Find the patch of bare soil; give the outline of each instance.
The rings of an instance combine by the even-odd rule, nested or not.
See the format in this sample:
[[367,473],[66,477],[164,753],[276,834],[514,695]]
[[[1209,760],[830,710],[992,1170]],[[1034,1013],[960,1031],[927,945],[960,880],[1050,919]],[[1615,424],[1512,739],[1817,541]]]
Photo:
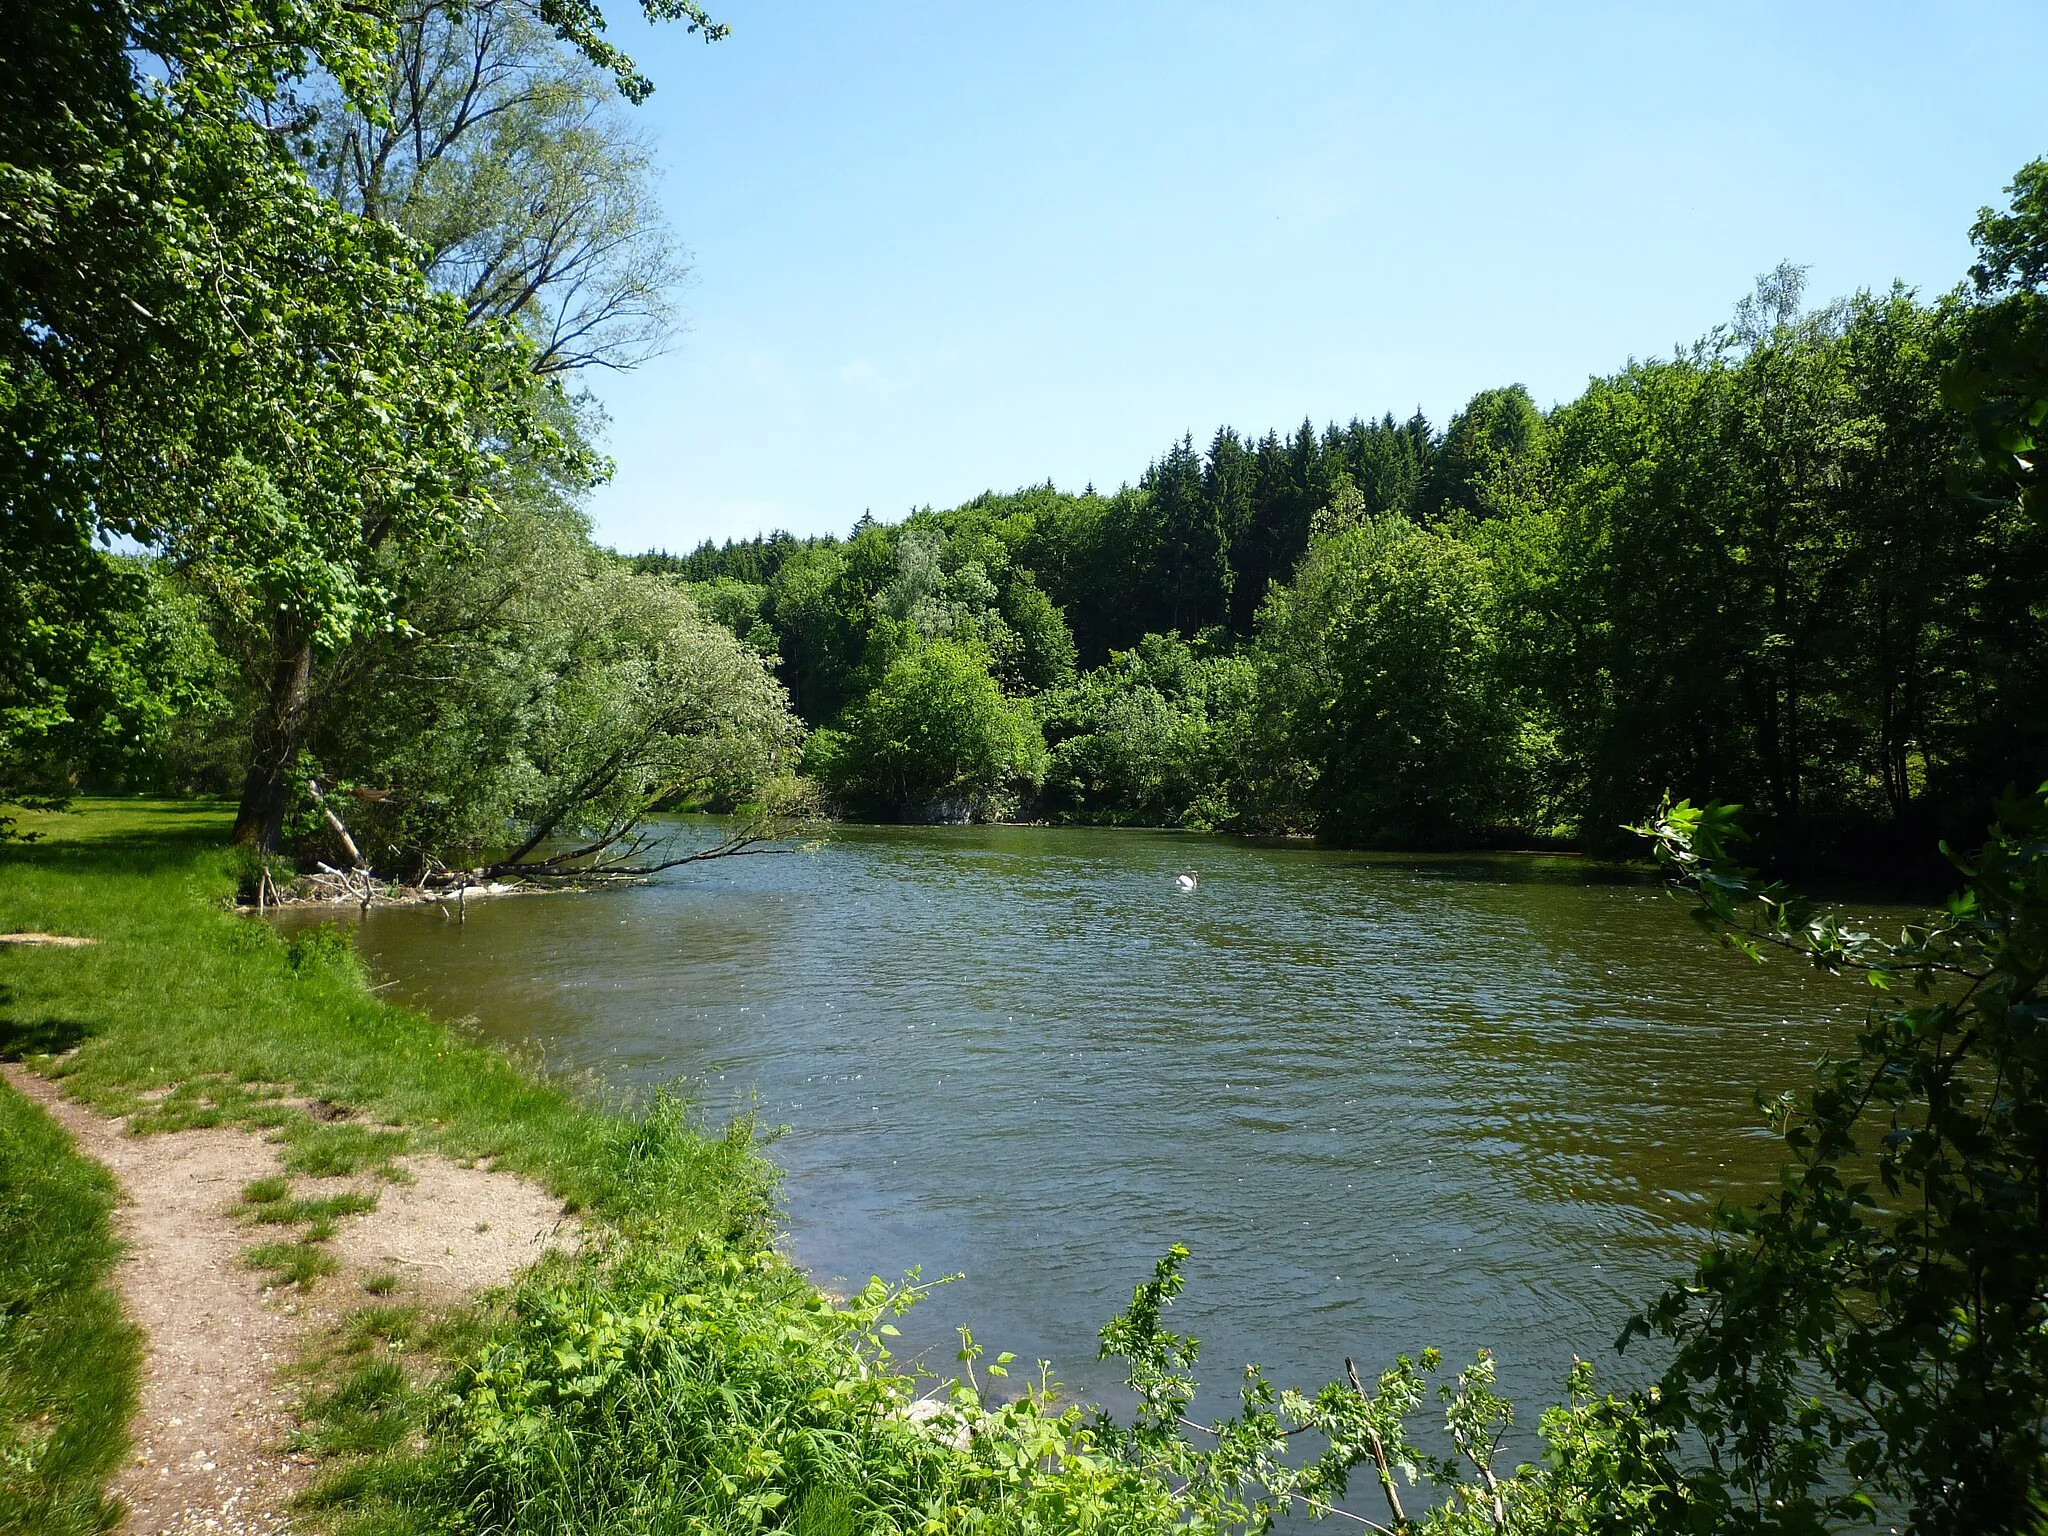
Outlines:
[[37,931],[22,931],[0,935],[0,946],[35,946],[80,947],[92,945],[98,941],[88,937],[60,935]]
[[128,1136],[123,1120],[104,1117],[65,1098],[56,1083],[9,1064],[0,1070],[71,1132],[82,1150],[112,1170],[124,1192],[116,1223],[129,1251],[116,1272],[126,1307],[149,1339],[132,1457],[112,1489],[129,1507],[123,1530],[133,1536],[225,1536],[286,1531],[291,1501],[310,1476],[311,1458],[289,1452],[295,1394],[282,1377],[313,1329],[331,1326],[368,1299],[360,1283],[375,1276],[396,1276],[398,1298],[440,1302],[507,1281],[551,1247],[572,1248],[580,1234],[555,1200],[515,1176],[418,1154],[399,1160],[414,1182],[297,1179],[294,1192],[311,1196],[351,1187],[377,1191],[378,1209],[342,1220],[329,1248],[341,1268],[307,1292],[271,1284],[242,1257],[249,1247],[281,1233],[256,1231],[236,1213],[245,1184],[282,1173],[279,1149],[252,1132],[222,1128]]

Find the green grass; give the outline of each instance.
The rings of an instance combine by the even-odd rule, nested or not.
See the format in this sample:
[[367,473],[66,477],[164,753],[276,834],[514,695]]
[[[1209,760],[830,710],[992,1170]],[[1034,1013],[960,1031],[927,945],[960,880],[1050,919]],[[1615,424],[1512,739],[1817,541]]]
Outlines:
[[[0,931],[36,929],[96,939],[90,947],[11,950],[0,979],[0,1058],[19,1058],[60,1079],[69,1093],[108,1114],[135,1114],[139,1132],[225,1124],[262,1128],[284,1143],[287,1169],[314,1177],[395,1168],[391,1160],[411,1147],[436,1150],[462,1160],[483,1159],[536,1180],[575,1210],[588,1210],[621,1229],[750,1233],[768,1211],[764,1172],[744,1125],[725,1138],[699,1136],[680,1107],[664,1103],[645,1115],[616,1114],[425,1017],[369,995],[353,951],[330,932],[286,944],[267,926],[226,909],[236,883],[225,806],[184,802],[82,802],[75,813],[22,816],[39,841],[0,849]],[[334,1122],[281,1102],[287,1095],[349,1114]]]
[[345,1191],[335,1195],[306,1198],[293,1197],[289,1181],[281,1178],[267,1178],[251,1182],[243,1192],[244,1212],[252,1220],[261,1224],[290,1224],[326,1222],[345,1215],[366,1213],[377,1208],[377,1196],[354,1191]]
[[[92,938],[92,946],[0,950],[0,1059],[23,1060],[102,1113],[131,1115],[137,1133],[242,1125],[279,1141],[288,1175],[405,1174],[392,1160],[414,1148],[485,1160],[533,1179],[613,1235],[598,1246],[648,1239],[767,1251],[773,1179],[745,1124],[707,1137],[680,1103],[664,1097],[634,1113],[597,1103],[426,1017],[371,996],[351,947],[330,930],[284,942],[266,925],[230,911],[237,862],[224,846],[230,815],[216,803],[85,801],[75,813],[22,816],[35,842],[0,845],[0,931],[37,930]],[[30,1101],[0,1090],[0,1530],[104,1531],[118,1515],[102,1488],[123,1455],[136,1387],[140,1348],[105,1279],[117,1252],[107,1228],[113,1185]],[[326,1454],[349,1459],[394,1454],[430,1400],[421,1372],[447,1371],[493,1313],[476,1307],[433,1327],[416,1326],[403,1387],[371,1342],[333,1357],[308,1403]],[[255,1181],[244,1194],[254,1224],[301,1227],[294,1240],[257,1243],[246,1258],[284,1283],[313,1286],[335,1266],[321,1245],[335,1218],[375,1204],[361,1193],[298,1199],[288,1177]],[[396,1277],[371,1276],[364,1288],[389,1292]]]
[[338,1263],[319,1245],[319,1239],[309,1238],[291,1241],[280,1241],[256,1245],[243,1256],[250,1267],[269,1273],[275,1285],[295,1285],[301,1289],[310,1289],[321,1277],[335,1272]]
[[0,1530],[64,1536],[105,1531],[118,1519],[118,1509],[103,1493],[104,1483],[125,1454],[139,1375],[141,1348],[137,1333],[124,1319],[108,1275],[121,1250],[108,1227],[117,1192],[104,1169],[75,1152],[69,1136],[32,1102],[0,1082]]

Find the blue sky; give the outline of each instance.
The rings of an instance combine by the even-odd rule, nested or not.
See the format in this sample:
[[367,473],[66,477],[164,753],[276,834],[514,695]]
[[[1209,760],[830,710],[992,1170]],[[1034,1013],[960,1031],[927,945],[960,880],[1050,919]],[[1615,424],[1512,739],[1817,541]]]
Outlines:
[[1779,259],[1809,264],[1813,298],[1904,280],[1932,295],[1962,276],[1970,221],[2026,160],[2048,153],[2048,98],[2036,77],[2041,5],[1042,4],[1023,6],[714,0],[733,36],[710,47],[674,28],[649,30],[614,0],[614,33],[658,82],[639,118],[660,147],[665,207],[694,260],[679,347],[638,372],[589,380],[608,412],[617,476],[590,501],[601,539],[629,550],[784,528],[808,534],[1049,478],[1067,488],[1132,480],[1177,437],[1423,409],[1439,424],[1477,389],[1520,380],[1546,405],[1575,395],[1588,377],[1701,335]]

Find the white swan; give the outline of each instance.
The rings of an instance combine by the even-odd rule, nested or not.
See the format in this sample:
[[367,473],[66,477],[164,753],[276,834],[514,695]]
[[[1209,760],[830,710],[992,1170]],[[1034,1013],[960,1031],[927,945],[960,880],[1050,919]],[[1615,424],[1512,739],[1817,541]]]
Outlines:
[[1197,889],[1197,877],[1192,874],[1184,873],[1176,877],[1175,882],[1176,888],[1182,892],[1191,892]]

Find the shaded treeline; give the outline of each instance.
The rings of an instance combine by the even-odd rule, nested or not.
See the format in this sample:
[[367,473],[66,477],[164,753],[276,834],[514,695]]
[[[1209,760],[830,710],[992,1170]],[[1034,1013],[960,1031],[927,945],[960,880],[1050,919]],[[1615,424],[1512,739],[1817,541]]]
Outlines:
[[[1769,274],[1726,324],[1678,356],[1632,363],[1547,412],[1520,385],[1482,391],[1440,431],[1416,413],[1251,437],[1223,427],[1200,449],[1185,437],[1115,493],[1032,487],[885,524],[864,517],[845,540],[776,534],[637,562],[687,582],[726,625],[770,653],[815,737],[810,762],[853,809],[870,814],[1010,814],[1306,830],[1346,843],[1419,846],[1568,839],[1595,848],[1661,792],[1740,799],[1756,807],[1769,856],[1792,867],[1880,865],[1980,823],[1999,788],[2048,776],[2048,544],[1981,429],[1986,370],[2041,304],[2039,277],[1981,278],[1930,304],[1902,287],[1804,309],[1797,268]],[[968,653],[992,683],[973,699],[930,683],[914,657],[935,645]]]

